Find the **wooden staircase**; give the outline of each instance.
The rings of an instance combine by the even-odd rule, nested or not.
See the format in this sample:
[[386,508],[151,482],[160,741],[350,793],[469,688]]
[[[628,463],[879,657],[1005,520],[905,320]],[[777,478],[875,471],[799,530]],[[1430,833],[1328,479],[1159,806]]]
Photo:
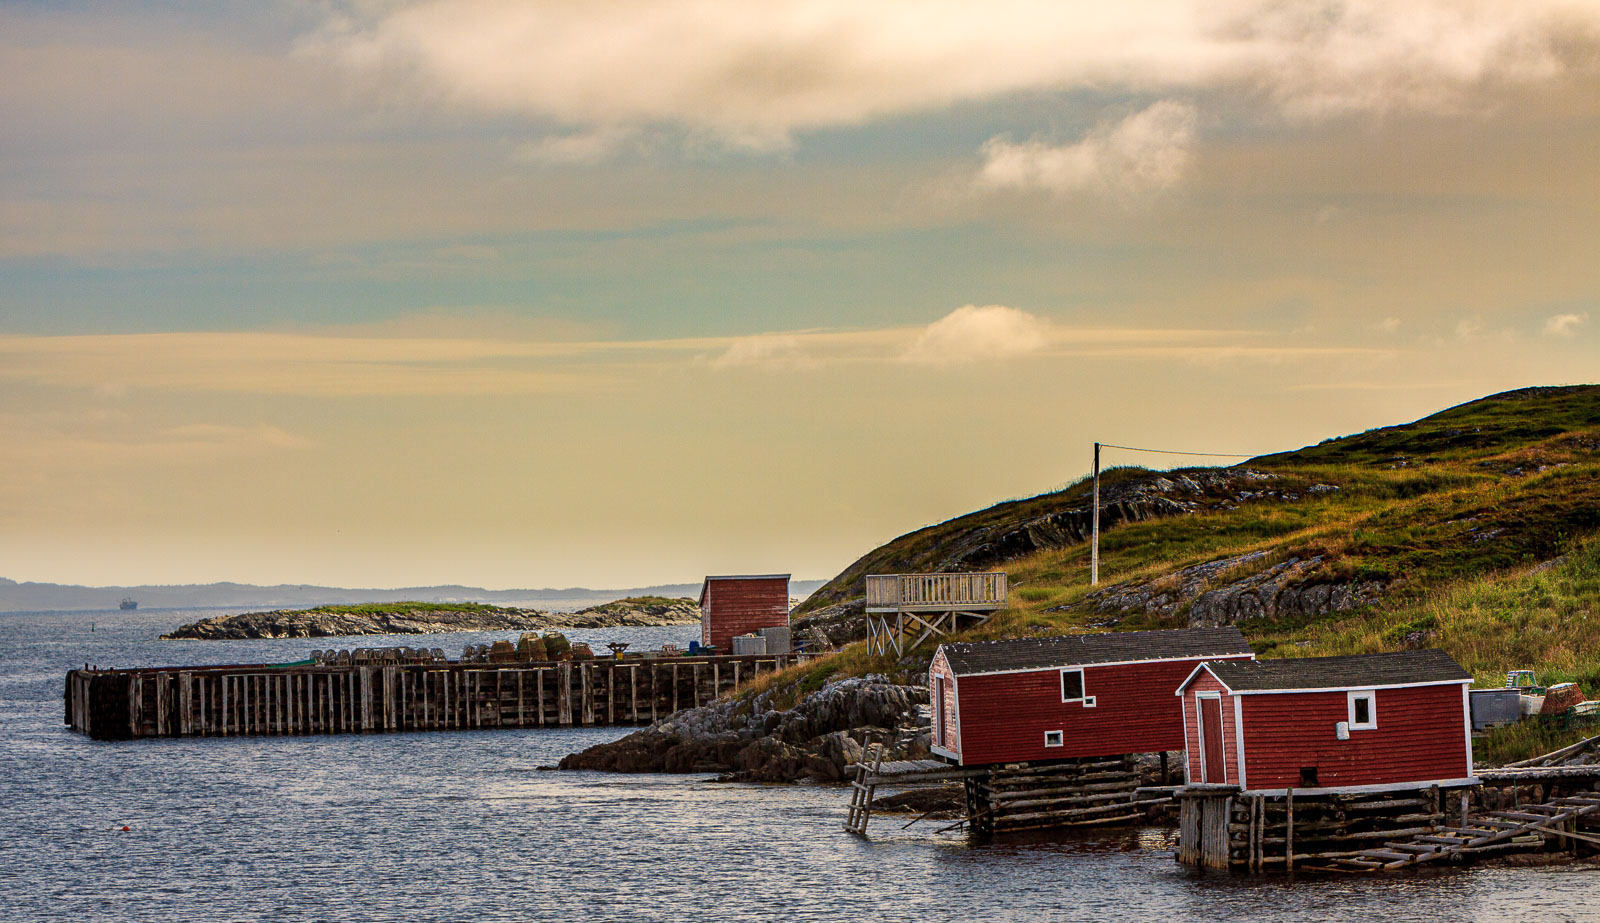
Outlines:
[[1398,869],[1515,845],[1542,843],[1546,837],[1555,836],[1600,843],[1600,838],[1576,831],[1578,819],[1600,810],[1600,797],[1557,797],[1541,804],[1523,806],[1514,810],[1493,811],[1482,817],[1469,817],[1460,827],[1445,827],[1433,832],[1387,842],[1378,847],[1370,847],[1350,856],[1328,859],[1325,868],[1342,871],[1373,871]]

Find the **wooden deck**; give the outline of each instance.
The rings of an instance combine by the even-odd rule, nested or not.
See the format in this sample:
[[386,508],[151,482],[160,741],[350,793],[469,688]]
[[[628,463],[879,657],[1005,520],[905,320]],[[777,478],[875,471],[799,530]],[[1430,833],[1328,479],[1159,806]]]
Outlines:
[[949,635],[987,620],[992,612],[1006,608],[1008,604],[1007,574],[1001,572],[980,573],[873,575],[866,577],[866,615],[869,649],[878,654],[901,654],[932,637]]
[[1007,605],[1007,575],[1003,572],[980,573],[874,575],[866,577],[866,607],[868,612],[932,612],[957,610],[978,612],[1004,609]]

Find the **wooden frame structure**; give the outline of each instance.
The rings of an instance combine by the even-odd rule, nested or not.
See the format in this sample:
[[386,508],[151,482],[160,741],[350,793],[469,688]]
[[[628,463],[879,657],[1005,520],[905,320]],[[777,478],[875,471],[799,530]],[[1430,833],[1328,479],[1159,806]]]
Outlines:
[[866,615],[869,649],[876,654],[902,654],[932,637],[948,635],[988,620],[990,613],[1007,608],[1007,575],[1003,572],[977,573],[872,575],[866,577]]

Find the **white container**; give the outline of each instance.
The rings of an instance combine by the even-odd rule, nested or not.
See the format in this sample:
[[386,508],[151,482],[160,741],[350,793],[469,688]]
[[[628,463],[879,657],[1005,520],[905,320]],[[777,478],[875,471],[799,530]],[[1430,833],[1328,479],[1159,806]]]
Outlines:
[[737,656],[764,655],[768,653],[766,638],[753,634],[748,634],[732,637],[732,653]]
[[1525,717],[1536,715],[1540,713],[1545,699],[1545,695],[1521,695],[1521,714]]

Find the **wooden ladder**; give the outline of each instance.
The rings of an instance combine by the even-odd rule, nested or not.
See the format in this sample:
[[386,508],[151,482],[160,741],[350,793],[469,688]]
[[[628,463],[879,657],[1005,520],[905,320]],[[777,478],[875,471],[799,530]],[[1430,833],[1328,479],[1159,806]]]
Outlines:
[[[844,830],[865,837],[876,786],[867,782],[868,778],[876,775],[882,764],[886,747],[881,743],[871,744],[875,749],[875,761],[865,751],[861,760],[857,765],[857,773],[852,785],[853,790]],[[868,767],[870,761],[872,766]]]
[[1600,838],[1584,835],[1568,829],[1576,819],[1600,810],[1600,797],[1561,797],[1543,803],[1506,811],[1494,811],[1482,817],[1469,817],[1460,827],[1444,827],[1432,833],[1384,843],[1382,847],[1369,847],[1353,855],[1329,860],[1329,868],[1345,871],[1373,871],[1398,869],[1478,851],[1486,847],[1513,842],[1519,837],[1536,836],[1541,843],[1547,836],[1558,836],[1600,843]]

